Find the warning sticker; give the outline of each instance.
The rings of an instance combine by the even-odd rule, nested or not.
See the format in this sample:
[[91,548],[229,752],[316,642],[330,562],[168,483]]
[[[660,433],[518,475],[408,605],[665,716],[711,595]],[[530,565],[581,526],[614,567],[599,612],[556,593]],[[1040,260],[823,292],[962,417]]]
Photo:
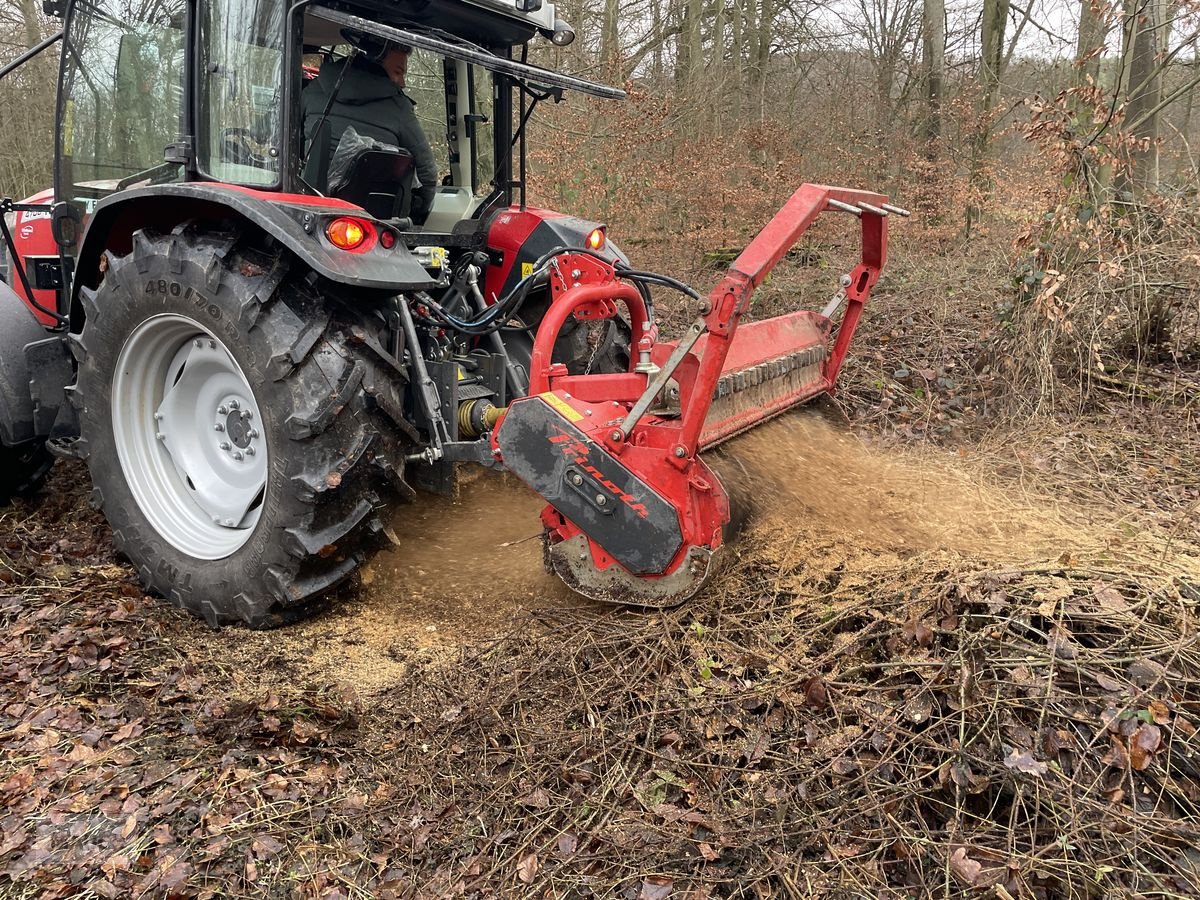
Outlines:
[[542,399],[556,411],[571,422],[577,422],[585,418],[581,414],[560,397],[552,392],[544,392],[538,395]]
[[521,277],[525,278],[531,275],[534,270],[534,266],[533,262],[521,262]]

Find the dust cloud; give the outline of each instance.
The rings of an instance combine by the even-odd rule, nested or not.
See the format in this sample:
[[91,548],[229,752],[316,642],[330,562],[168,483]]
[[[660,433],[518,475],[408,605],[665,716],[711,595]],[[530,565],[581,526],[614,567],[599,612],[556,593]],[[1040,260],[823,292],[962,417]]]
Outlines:
[[746,517],[746,527],[769,526],[773,531],[823,532],[832,539],[866,550],[908,551],[944,550],[1005,560],[1045,557],[1104,545],[1107,539],[1089,512],[1060,504],[1048,497],[1027,497],[990,484],[962,458],[944,449],[875,448],[813,413],[801,411],[770,422],[716,450],[709,460],[727,487],[735,513]]

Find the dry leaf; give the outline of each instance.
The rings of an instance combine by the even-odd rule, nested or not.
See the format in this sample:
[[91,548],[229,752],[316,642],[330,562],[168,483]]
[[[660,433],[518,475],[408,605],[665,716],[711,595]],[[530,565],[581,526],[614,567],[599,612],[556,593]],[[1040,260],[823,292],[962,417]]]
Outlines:
[[823,710],[827,705],[827,691],[820,676],[813,676],[805,681],[802,688],[805,698],[805,704],[816,710]]
[[536,853],[531,852],[520,859],[517,865],[517,871],[518,877],[522,882],[527,884],[532,882],[536,874],[539,865]]
[[1092,590],[1100,608],[1106,611],[1116,613],[1128,613],[1129,605],[1122,595],[1113,587],[1098,582]]
[[1005,758],[1004,763],[1008,768],[1039,777],[1046,775],[1050,769],[1046,763],[1036,760],[1029,751],[1019,752],[1015,747],[1012,752]]
[[1154,700],[1149,705],[1149,711],[1153,721],[1157,725],[1165,725],[1169,723],[1170,719],[1170,710],[1166,703],[1160,700]]
[[703,858],[707,861],[710,862],[716,861],[720,856],[719,852],[712,847],[712,845],[706,842],[701,842],[698,846],[698,850]]
[[934,631],[921,620],[914,611],[902,627],[903,634],[910,639],[915,641],[919,646],[927,648],[931,645],[934,637]]
[[518,804],[524,807],[532,809],[546,809],[552,804],[546,791],[542,788],[538,787],[530,793],[518,800]]
[[644,879],[637,900],[665,900],[673,893],[673,880],[664,876],[650,876]]
[[952,853],[949,863],[951,871],[959,878],[968,884],[974,886],[980,877],[983,869],[982,865],[968,856],[966,848],[960,847]]
[[1149,767],[1153,761],[1155,751],[1161,746],[1161,731],[1157,726],[1149,724],[1143,724],[1131,735],[1129,750],[1130,761],[1133,768],[1139,771],[1143,771]]
[[1105,764],[1118,769],[1124,770],[1128,769],[1130,762],[1128,752],[1118,736],[1110,734],[1110,751],[1100,760]]
[[570,832],[565,832],[559,836],[557,843],[557,848],[560,855],[565,856],[569,856],[575,853],[578,845],[578,840],[575,834]]

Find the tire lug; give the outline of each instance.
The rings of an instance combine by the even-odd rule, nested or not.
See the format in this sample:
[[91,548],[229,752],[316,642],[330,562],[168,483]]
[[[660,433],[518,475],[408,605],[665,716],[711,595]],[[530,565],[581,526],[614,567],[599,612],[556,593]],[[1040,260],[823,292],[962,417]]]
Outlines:
[[251,438],[256,438],[260,436],[258,430],[251,428],[248,432],[248,436]]
[[255,456],[256,452],[253,446],[249,446],[245,448],[245,454],[248,456]]
[[224,451],[228,451],[232,448],[229,442],[221,441],[218,448]]
[[237,410],[240,408],[240,404],[238,400],[234,399],[229,402],[229,408],[232,410]]
[[214,430],[218,432],[224,432],[225,428],[223,424],[217,423],[214,426]]
[[241,413],[243,419],[246,420],[253,418],[253,414],[251,410],[246,410]]
[[240,461],[244,458],[242,451],[234,451],[232,455],[235,460]]
[[223,415],[227,415],[229,411],[225,405],[219,405],[217,409],[218,414]]

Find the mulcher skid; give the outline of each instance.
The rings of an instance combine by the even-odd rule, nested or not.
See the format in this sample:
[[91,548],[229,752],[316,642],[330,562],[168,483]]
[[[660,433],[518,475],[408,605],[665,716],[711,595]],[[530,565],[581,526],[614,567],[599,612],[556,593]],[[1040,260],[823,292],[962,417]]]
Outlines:
[[[528,396],[512,402],[492,434],[492,449],[504,465],[549,502],[543,513],[547,563],[574,591],[599,600],[649,607],[672,606],[694,595],[714,572],[730,517],[729,495],[699,453],[821,394],[831,392],[863,308],[886,260],[888,212],[908,215],[877,193],[808,184],[802,186],[740,255],[711,294],[703,312],[678,341],[661,341],[639,290],[617,278],[610,264],[584,253],[560,257],[550,280],[554,300],[535,337]],[[740,325],[755,289],[822,211],[849,212],[861,221],[861,257],[823,313],[801,311]],[[627,312],[635,341],[629,373],[572,375],[550,359],[559,330],[571,315],[580,320],[612,318],[621,305]],[[835,314],[844,303],[845,311],[835,328]]]

